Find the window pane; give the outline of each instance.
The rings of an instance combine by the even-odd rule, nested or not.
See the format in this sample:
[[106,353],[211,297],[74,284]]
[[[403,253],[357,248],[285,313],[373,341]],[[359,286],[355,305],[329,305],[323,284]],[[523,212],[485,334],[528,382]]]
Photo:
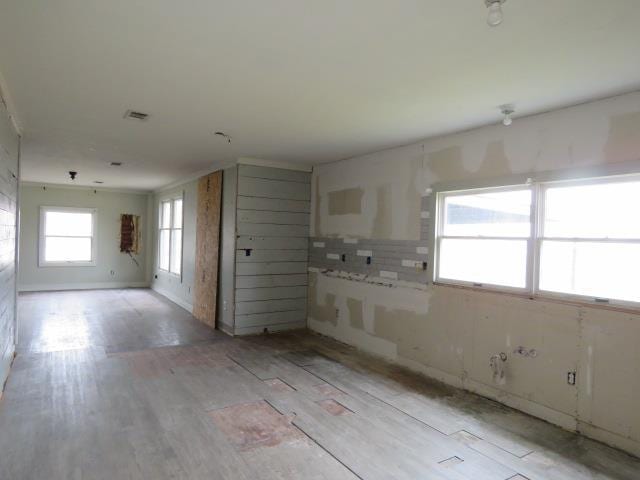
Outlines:
[[636,209],[640,202],[640,182],[619,182],[613,183],[550,188],[546,190],[545,201],[544,237],[581,238],[640,238],[640,217]]
[[161,202],[160,213],[160,228],[170,228],[171,222],[171,201]]
[[91,238],[54,237],[47,237],[45,240],[45,261],[50,262],[61,262],[65,261],[88,262],[92,261],[91,254],[91,246],[92,242]]
[[171,234],[172,238],[171,249],[171,266],[170,271],[173,273],[180,274],[181,270],[181,252],[182,230],[172,230]]
[[440,244],[439,265],[439,278],[521,288],[526,286],[527,240],[497,240],[475,239],[442,239]]
[[637,277],[640,266],[640,244],[591,242],[543,241],[541,250],[540,290],[587,296],[640,302],[640,284]]
[[182,199],[178,199],[173,202],[174,207],[173,218],[173,228],[182,228],[182,203],[183,205]]
[[159,268],[168,272],[169,268],[169,250],[170,246],[169,244],[170,234],[170,230],[160,230],[159,245]]
[[530,189],[520,190],[446,196],[444,203],[444,236],[502,236],[525,237],[530,236],[531,222],[530,216],[532,195]]
[[45,211],[45,236],[92,236],[92,213],[63,212],[51,211]]

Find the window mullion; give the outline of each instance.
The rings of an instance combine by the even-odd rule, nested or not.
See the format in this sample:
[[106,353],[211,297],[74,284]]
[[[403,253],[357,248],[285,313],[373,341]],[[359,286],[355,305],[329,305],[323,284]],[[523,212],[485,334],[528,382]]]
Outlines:
[[532,205],[532,213],[531,264],[531,270],[528,277],[531,282],[529,290],[531,294],[535,295],[538,291],[539,287],[541,236],[544,224],[544,203],[543,186],[538,183],[533,185],[532,196],[533,194]]
[[169,209],[169,273],[171,273],[171,257],[173,249],[173,220],[174,210],[173,212],[174,205],[173,200],[169,200],[169,205],[171,206]]

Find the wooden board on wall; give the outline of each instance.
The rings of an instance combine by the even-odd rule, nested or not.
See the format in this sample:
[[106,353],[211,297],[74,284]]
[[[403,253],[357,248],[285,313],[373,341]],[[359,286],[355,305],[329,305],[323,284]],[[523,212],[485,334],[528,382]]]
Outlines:
[[218,277],[218,264],[222,178],[222,172],[218,171],[198,179],[196,231],[196,253],[193,314],[198,319],[211,327],[215,327],[216,317],[216,301]]

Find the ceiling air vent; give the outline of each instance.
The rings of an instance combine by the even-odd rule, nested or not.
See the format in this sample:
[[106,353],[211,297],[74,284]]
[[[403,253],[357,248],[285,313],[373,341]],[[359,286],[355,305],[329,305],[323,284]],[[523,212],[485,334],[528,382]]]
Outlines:
[[149,115],[145,113],[133,110],[127,110],[125,113],[124,118],[128,118],[137,120],[144,121],[148,119]]

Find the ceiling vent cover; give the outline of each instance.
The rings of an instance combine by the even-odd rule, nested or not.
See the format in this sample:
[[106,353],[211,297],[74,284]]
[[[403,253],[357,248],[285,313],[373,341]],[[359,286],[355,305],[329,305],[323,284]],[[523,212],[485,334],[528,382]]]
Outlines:
[[133,110],[127,110],[125,113],[124,118],[128,118],[143,121],[147,120],[149,116],[149,114]]

